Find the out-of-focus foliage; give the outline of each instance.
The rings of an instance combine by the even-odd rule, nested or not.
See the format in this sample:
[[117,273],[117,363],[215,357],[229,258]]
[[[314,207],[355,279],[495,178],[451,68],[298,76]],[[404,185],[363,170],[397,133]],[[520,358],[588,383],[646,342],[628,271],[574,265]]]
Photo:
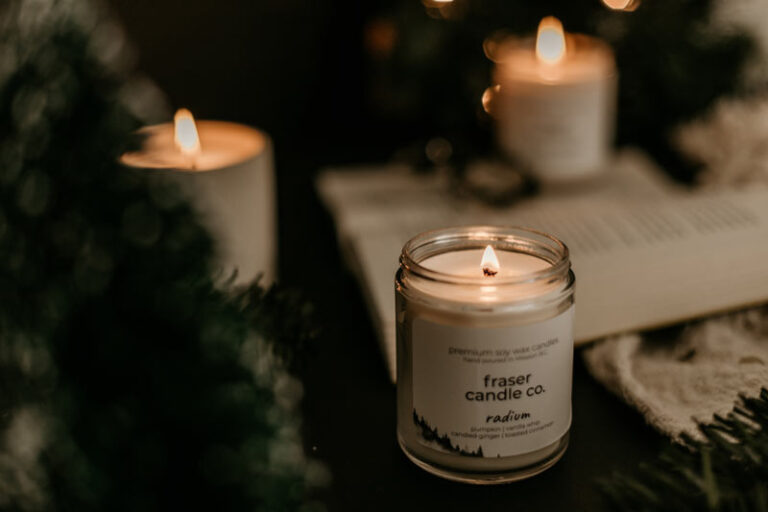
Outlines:
[[80,510],[294,510],[307,505],[307,487],[326,478],[322,467],[305,458],[300,441],[297,407],[302,385],[287,373],[276,354],[292,354],[291,342],[308,340],[307,311],[290,305],[279,291],[265,292],[256,286],[238,293],[221,291],[211,280],[212,241],[175,189],[149,182],[144,174],[125,170],[116,163],[141,110],[142,91],[129,77],[130,58],[118,28],[95,3],[87,0],[4,0],[0,6],[0,510]]
[[602,488],[613,510],[625,512],[661,512],[726,511],[763,512],[768,506],[768,390],[763,389],[759,397],[751,398],[742,397],[732,413],[725,417],[715,417],[712,422],[699,427],[704,440],[696,440],[687,435],[683,436],[684,444],[671,446],[652,461],[642,466],[633,475],[616,475],[603,481]]

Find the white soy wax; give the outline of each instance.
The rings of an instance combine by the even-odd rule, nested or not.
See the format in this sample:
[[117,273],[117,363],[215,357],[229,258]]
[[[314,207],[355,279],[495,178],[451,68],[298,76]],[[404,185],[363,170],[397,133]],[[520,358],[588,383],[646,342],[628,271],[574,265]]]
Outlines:
[[396,278],[398,407],[398,439],[405,454],[420,467],[445,478],[472,483],[498,483],[521,479],[545,470],[557,461],[566,450],[571,419],[571,389],[573,346],[573,279],[566,246],[545,234],[519,228],[463,227],[425,233],[411,240],[404,248]]

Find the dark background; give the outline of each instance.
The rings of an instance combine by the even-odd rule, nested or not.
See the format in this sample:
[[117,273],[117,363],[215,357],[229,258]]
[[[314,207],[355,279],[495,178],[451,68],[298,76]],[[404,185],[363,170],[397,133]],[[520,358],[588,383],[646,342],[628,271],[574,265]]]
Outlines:
[[248,123],[268,131],[275,141],[281,169],[299,159],[328,162],[386,155],[397,142],[407,139],[407,134],[387,130],[372,118],[366,103],[366,65],[362,42],[364,21],[378,8],[376,1],[338,0],[331,1],[283,0],[111,0],[129,36],[139,51],[140,66],[166,93],[173,108],[188,107],[200,118],[217,118]]
[[359,291],[339,258],[333,226],[314,194],[312,176],[323,166],[387,160],[396,150],[411,143],[423,127],[392,124],[377,118],[366,98],[368,70],[362,44],[364,25],[382,2],[354,0],[318,1],[300,0],[110,0],[139,54],[139,66],[167,95],[172,108],[187,107],[199,118],[234,120],[259,127],[273,136],[277,162],[281,283],[300,289],[316,304],[323,333],[305,371],[305,443],[308,451],[328,464],[334,476],[332,486],[318,495],[330,510],[369,510],[424,509],[439,506],[445,510],[507,510],[514,507],[526,510],[597,510],[601,504],[595,480],[617,470],[627,471],[654,454],[664,441],[643,424],[641,417],[605,391],[586,375],[578,353],[576,358],[572,444],[563,460],[542,476],[509,486],[478,488],[445,482],[416,469],[400,452],[395,439],[394,387],[389,383]]

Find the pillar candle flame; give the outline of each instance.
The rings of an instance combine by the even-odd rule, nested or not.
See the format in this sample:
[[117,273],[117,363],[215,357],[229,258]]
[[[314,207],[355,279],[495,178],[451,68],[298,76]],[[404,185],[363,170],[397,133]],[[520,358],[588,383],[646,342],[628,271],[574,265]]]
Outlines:
[[640,0],[602,0],[604,5],[613,10],[631,12],[637,9],[640,3]]
[[562,24],[558,19],[552,16],[549,16],[542,19],[539,25],[536,41],[536,56],[542,62],[548,64],[555,64],[562,60],[566,52],[566,43],[565,36]]
[[492,247],[493,246],[488,245],[485,250],[481,262],[481,267],[484,275],[488,277],[495,276],[499,272],[500,268],[500,264],[496,254]]
[[194,118],[191,112],[186,109],[179,109],[174,116],[175,140],[176,147],[185,155],[193,157],[200,153],[201,147],[198,133]]

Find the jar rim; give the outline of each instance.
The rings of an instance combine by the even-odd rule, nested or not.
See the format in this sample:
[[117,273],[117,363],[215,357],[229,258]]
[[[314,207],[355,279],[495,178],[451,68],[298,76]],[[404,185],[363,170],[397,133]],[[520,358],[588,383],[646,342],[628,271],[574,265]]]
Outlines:
[[512,226],[475,225],[445,228],[423,232],[410,239],[403,247],[400,257],[400,267],[406,272],[423,279],[440,283],[484,286],[489,283],[480,276],[476,277],[456,275],[430,269],[419,263],[429,257],[457,250],[480,248],[490,245],[497,249],[531,255],[542,259],[550,264],[547,268],[519,275],[496,276],[493,286],[526,284],[557,279],[569,273],[571,267],[568,248],[564,242],[549,234],[532,228]]

